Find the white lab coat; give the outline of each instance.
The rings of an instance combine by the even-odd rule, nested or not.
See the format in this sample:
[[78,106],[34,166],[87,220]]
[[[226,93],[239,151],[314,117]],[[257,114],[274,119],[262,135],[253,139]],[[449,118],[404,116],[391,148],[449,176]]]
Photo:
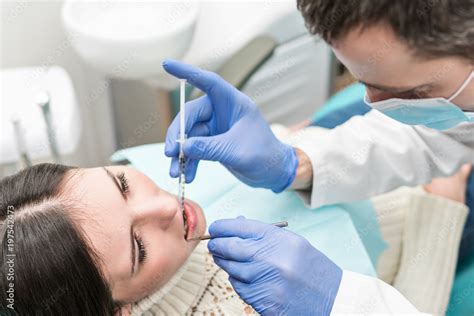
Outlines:
[[[374,110],[363,116],[358,116],[332,130],[311,127],[290,136],[288,142],[301,149],[309,156],[313,169],[313,181],[311,190],[299,192],[306,203],[313,207],[330,204],[360,200],[389,191],[403,185],[411,186],[430,182],[431,178],[452,175],[465,163],[474,163],[474,123],[464,123],[452,129],[442,132],[424,127],[414,127],[402,124]],[[417,309],[394,288],[378,279],[347,271],[344,271],[340,287],[331,314],[413,313],[417,313]]]
[[431,182],[432,178],[452,175],[465,163],[474,163],[474,123],[463,123],[452,129],[445,131],[439,131],[420,126],[414,127],[400,123],[373,109],[364,116],[357,116],[332,130],[315,127],[309,127],[291,136],[288,142],[301,149],[309,156],[313,169],[313,179],[311,191],[299,192],[305,202],[313,207],[324,205],[361,200],[390,191],[401,186],[412,186]]
[[330,315],[352,315],[385,314],[389,313],[394,314],[419,314],[417,309],[393,287],[375,278],[344,270],[341,283]]

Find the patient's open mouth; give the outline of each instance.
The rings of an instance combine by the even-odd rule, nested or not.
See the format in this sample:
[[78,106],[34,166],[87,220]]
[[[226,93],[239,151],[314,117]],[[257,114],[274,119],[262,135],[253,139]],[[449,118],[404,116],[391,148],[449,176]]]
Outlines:
[[188,227],[187,220],[186,212],[183,212],[183,216],[184,232],[184,238],[186,239]]
[[193,234],[197,224],[197,215],[193,205],[185,200],[184,205],[183,220],[184,236],[186,240],[193,237]]

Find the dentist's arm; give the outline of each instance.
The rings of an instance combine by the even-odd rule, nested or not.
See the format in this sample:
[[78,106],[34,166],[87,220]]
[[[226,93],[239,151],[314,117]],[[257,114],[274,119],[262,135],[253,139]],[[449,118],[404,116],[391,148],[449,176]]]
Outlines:
[[[219,161],[241,181],[251,186],[267,188],[279,193],[291,186],[296,189],[310,189],[307,202],[313,207],[329,204],[359,200],[389,191],[399,186],[427,183],[434,177],[440,177],[453,174],[465,163],[474,163],[474,123],[467,123],[445,132],[404,125],[393,120],[376,111],[372,111],[364,116],[358,116],[322,136],[309,127],[297,133],[296,140],[288,145],[277,139],[251,99],[226,82],[216,74],[182,63],[170,60],[163,63],[166,71],[179,78],[187,79],[189,83],[206,92],[205,96],[187,103],[186,131],[188,138],[184,146],[184,153],[187,158],[186,179],[190,183],[194,178],[199,160]],[[170,171],[172,177],[178,177],[178,147],[179,120],[177,116],[169,128],[166,139],[165,154],[173,158]]]
[[331,130],[315,127],[309,127],[295,133],[288,143],[302,150],[311,161],[312,169],[311,183],[301,195],[312,208],[323,205],[360,200],[384,193],[403,185],[411,186],[430,182],[432,178],[452,175],[465,163],[474,163],[474,123],[466,123],[446,131],[439,131],[423,127],[414,127],[402,124],[391,119],[377,111],[373,110],[364,116],[355,116],[347,122]]
[[295,148],[296,153],[299,163],[297,167],[296,172],[295,178],[292,184],[291,183],[291,188],[296,190],[303,189],[307,189],[311,187],[313,180],[313,173],[311,161],[307,154],[302,150],[298,148]]

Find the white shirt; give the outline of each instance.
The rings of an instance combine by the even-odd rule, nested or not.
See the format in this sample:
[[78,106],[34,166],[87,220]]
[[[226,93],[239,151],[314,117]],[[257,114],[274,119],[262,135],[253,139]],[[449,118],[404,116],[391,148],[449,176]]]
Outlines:
[[[360,200],[383,193],[404,185],[411,186],[430,182],[431,178],[452,175],[465,163],[474,163],[474,123],[463,123],[452,129],[445,131],[439,131],[420,126],[415,127],[402,124],[374,110],[363,116],[356,116],[344,124],[331,130],[314,127],[307,128],[289,137],[289,143],[303,150],[310,158],[313,170],[312,190],[298,192],[311,207],[318,207],[323,205]],[[344,270],[340,286],[331,314],[341,314],[418,313],[415,307],[394,288],[378,279]]]

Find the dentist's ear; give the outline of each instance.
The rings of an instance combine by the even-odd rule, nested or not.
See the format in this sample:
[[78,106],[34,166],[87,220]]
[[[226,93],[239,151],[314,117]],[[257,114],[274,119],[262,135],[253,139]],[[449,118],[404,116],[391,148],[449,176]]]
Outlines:
[[130,304],[126,304],[128,305],[124,305],[116,309],[114,316],[128,316],[132,315],[132,305]]

